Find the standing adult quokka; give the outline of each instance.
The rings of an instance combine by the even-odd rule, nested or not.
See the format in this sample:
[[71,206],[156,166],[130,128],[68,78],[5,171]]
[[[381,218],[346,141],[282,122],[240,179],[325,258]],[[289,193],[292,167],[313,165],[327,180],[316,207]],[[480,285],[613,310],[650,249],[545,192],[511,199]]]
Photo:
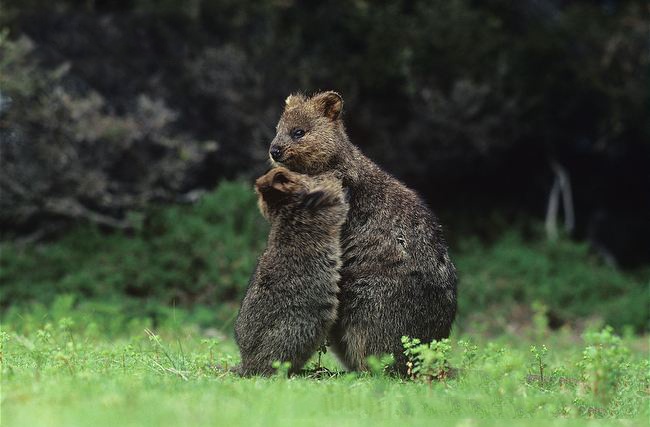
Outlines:
[[261,212],[271,223],[267,246],[252,277],[235,324],[235,335],[242,359],[240,375],[270,374],[274,372],[272,365],[275,361],[292,363],[290,372],[298,372],[325,339],[335,320],[337,310],[341,260],[340,232],[347,215],[348,207],[340,179],[334,174],[324,174],[314,178],[281,168],[275,168],[257,180],[255,185]]
[[389,353],[394,355],[398,372],[405,373],[407,368],[401,341],[402,336],[418,338],[424,342],[448,337],[456,312],[457,279],[455,267],[449,257],[441,226],[431,211],[416,193],[382,170],[349,141],[341,117],[343,100],[336,92],[323,92],[310,97],[294,95],[287,97],[284,111],[277,126],[277,133],[270,147],[269,153],[274,163],[284,166],[293,171],[314,176],[335,171],[342,175],[344,187],[348,190],[350,209],[341,233],[342,257],[338,318],[328,337],[335,353],[348,369],[365,371],[368,356]]

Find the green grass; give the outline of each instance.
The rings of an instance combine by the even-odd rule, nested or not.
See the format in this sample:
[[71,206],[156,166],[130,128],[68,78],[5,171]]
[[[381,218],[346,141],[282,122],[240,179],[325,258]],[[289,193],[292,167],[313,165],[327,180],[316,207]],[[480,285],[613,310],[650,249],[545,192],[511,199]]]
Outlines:
[[[519,335],[504,334],[490,339],[462,334],[452,337],[444,363],[460,370],[456,377],[439,380],[391,378],[382,374],[341,374],[320,377],[283,377],[242,379],[219,368],[237,363],[238,353],[233,341],[216,329],[202,329],[180,316],[152,332],[149,321],[125,323],[122,332],[105,332],[106,318],[96,318],[89,312],[61,312],[56,315],[25,311],[23,316],[2,324],[2,426],[92,426],[263,425],[429,425],[436,418],[515,418],[529,423],[536,418],[541,426],[553,417],[558,425],[573,424],[589,418],[624,418],[634,420],[624,425],[647,425],[650,384],[647,339],[632,336],[620,339],[607,331],[588,335],[585,343],[569,328],[550,333],[542,319]],[[539,362],[530,350],[531,344],[548,348],[541,361],[544,365],[544,382],[539,380]],[[322,364],[333,371],[341,369],[327,353]]]

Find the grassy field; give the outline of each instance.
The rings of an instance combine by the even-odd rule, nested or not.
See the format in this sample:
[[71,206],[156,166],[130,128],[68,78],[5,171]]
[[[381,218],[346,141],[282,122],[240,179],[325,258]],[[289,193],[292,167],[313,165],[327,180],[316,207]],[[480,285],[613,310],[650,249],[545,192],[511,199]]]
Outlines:
[[382,373],[383,363],[376,361],[374,374],[341,373],[335,360],[323,354],[322,366],[331,370],[315,372],[316,356],[306,376],[242,379],[222,369],[237,362],[237,350],[232,340],[215,329],[202,329],[194,324],[174,320],[154,328],[150,321],[131,320],[121,331],[108,333],[104,320],[93,319],[92,313],[37,314],[28,312],[2,324],[2,426],[20,426],[239,425],[430,425],[434,418],[458,419],[457,425],[474,425],[467,418],[518,419],[521,425],[541,424],[574,425],[605,418],[610,425],[615,417],[627,419],[622,425],[647,425],[649,416],[650,370],[647,338],[631,335],[620,338],[607,329],[588,331],[580,338],[570,328],[551,333],[542,314],[537,313],[529,327],[485,340],[468,332],[455,334],[449,342],[434,348],[418,348],[420,357],[412,359],[421,376],[414,379],[396,379]]
[[[325,371],[315,374],[315,359],[305,376],[241,379],[223,369],[237,363],[238,351],[232,340],[232,323],[249,277],[269,229],[257,211],[250,184],[236,182],[223,184],[195,205],[154,208],[132,233],[107,233],[83,225],[52,241],[28,245],[7,241],[0,242],[1,426],[256,425],[430,425],[435,418],[458,419],[457,425],[474,425],[468,418],[520,420],[514,424],[579,424],[627,419],[623,425],[648,425],[650,388],[647,333],[649,324],[650,270],[627,272],[608,267],[584,244],[564,238],[550,244],[536,228],[509,225],[486,242],[464,237],[452,244],[452,254],[460,272],[459,314],[451,340],[430,346],[409,345],[415,378],[399,379],[384,375],[382,361],[373,362],[373,373],[346,375],[328,353],[321,358]],[[612,325],[622,338],[602,326]]]

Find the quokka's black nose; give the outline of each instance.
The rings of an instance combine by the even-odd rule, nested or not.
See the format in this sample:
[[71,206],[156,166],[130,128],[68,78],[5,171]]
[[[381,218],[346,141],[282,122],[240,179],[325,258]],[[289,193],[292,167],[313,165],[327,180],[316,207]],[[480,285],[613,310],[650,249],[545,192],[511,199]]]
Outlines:
[[273,160],[278,161],[281,159],[282,155],[282,151],[279,147],[275,146],[272,146],[269,151],[270,155]]

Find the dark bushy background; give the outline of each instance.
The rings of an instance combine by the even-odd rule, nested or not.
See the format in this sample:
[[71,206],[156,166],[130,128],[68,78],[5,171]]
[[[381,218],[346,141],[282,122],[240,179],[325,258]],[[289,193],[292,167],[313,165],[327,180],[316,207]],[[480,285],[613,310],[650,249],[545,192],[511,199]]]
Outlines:
[[[25,243],[58,240],[78,224],[91,224],[105,235],[148,236],[153,247],[133,249],[144,256],[157,252],[155,206],[194,202],[224,179],[251,179],[266,168],[266,151],[288,92],[336,89],[345,99],[345,121],[353,141],[378,163],[421,192],[443,219],[452,244],[472,235],[485,242],[498,241],[511,224],[529,224],[543,218],[554,178],[550,164],[556,162],[569,173],[575,205],[576,227],[572,237],[604,252],[621,267],[642,267],[650,262],[650,37],[650,10],[646,1],[468,0],[434,1],[148,0],[79,1],[5,0],[0,4],[0,129],[2,164],[0,171],[0,223],[3,239]],[[17,280],[39,258],[5,255],[5,273]],[[195,301],[204,297],[166,277],[143,279],[143,283],[168,282],[176,298]],[[129,293],[147,295],[138,285],[121,283]],[[178,271],[207,271],[189,263]],[[154,260],[164,272],[169,261]],[[82,245],[73,235],[67,241]]]

